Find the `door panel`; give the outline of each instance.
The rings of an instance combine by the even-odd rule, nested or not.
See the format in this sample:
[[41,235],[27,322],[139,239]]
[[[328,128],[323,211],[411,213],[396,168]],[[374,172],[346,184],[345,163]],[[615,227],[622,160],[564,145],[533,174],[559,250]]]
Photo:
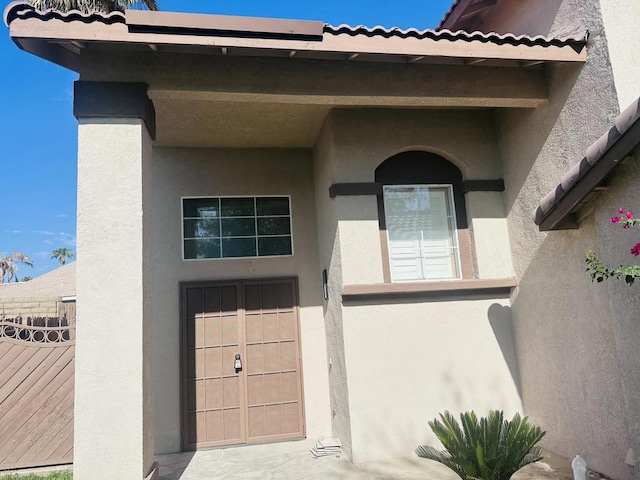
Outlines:
[[244,288],[246,326],[248,425],[248,442],[255,442],[294,438],[298,438],[304,436],[298,333],[295,281],[265,282],[245,283]]
[[[185,449],[246,443],[256,443],[304,437],[304,428],[296,280],[270,280],[221,284],[215,283],[184,285],[182,289],[183,315],[183,444]],[[243,365],[241,371],[236,371],[234,363],[236,354],[240,354]]]
[[238,307],[240,290],[238,285],[203,286],[188,287],[183,290],[185,316],[183,330],[186,336],[183,346],[186,369],[183,373],[183,381],[186,387],[183,393],[186,422],[183,440],[185,449],[233,444],[246,442],[245,426],[243,377],[234,368],[235,355],[242,352],[240,343],[242,328]]

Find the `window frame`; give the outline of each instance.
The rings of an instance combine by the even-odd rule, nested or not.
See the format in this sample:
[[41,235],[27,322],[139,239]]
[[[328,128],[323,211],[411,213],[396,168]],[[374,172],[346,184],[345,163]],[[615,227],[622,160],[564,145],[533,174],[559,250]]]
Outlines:
[[[424,283],[441,282],[458,281],[463,279],[463,272],[461,256],[461,244],[458,232],[459,232],[456,209],[454,189],[454,184],[435,183],[431,184],[419,183],[421,184],[390,184],[382,186],[382,207],[381,209],[384,216],[384,232],[385,236],[387,253],[386,258],[388,269],[390,283]],[[454,252],[453,264],[456,276],[443,278],[400,279],[394,279],[391,254],[391,240],[389,236],[388,222],[386,217],[387,203],[386,190],[396,188],[417,188],[422,187],[438,189],[446,189],[446,195],[448,203],[448,212],[446,220],[449,234],[453,241],[451,248]],[[424,251],[420,248],[421,259],[424,263]]]
[[[295,256],[293,220],[293,208],[291,195],[284,194],[254,195],[216,195],[180,196],[180,207],[181,211],[180,220],[181,244],[181,260],[186,262],[199,261],[239,260],[248,259],[286,258]],[[256,236],[238,237],[230,237],[233,238],[256,238],[256,256],[228,257],[190,258],[185,258],[185,241],[192,238],[185,238],[184,226],[185,216],[185,207],[184,200],[211,199],[242,198],[254,198],[254,205],[257,198],[287,198],[289,209],[289,223],[290,235],[281,235],[281,237],[289,236],[291,240],[291,253],[283,255],[272,255],[262,256],[258,255],[257,241],[260,237],[256,231]],[[256,215],[252,217],[242,217],[245,218],[253,218],[257,220],[259,218],[270,218],[268,217],[258,217],[256,211]],[[222,240],[222,231],[220,231],[220,240]],[[280,217],[274,216],[274,218],[282,218],[283,216]]]

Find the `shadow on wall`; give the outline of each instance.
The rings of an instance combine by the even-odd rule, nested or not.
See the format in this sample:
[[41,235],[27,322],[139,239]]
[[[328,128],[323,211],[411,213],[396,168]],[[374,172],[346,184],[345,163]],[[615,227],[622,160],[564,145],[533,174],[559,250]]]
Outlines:
[[[569,459],[579,453],[592,468],[612,478],[627,478],[624,460],[629,445],[623,386],[617,360],[615,335],[619,322],[611,317],[610,300],[605,286],[591,283],[589,276],[585,271],[584,256],[589,249],[596,248],[596,227],[592,214],[581,223],[579,230],[551,232],[543,241],[520,280],[517,294],[512,301],[512,308],[519,369],[522,383],[522,398],[525,412],[533,421],[547,431],[542,446]],[[596,215],[607,215],[611,208],[600,213],[596,203]],[[623,335],[631,336],[629,330]]]
[[511,308],[497,304],[492,304],[488,311],[488,319],[505,361],[508,367],[515,386],[516,386],[519,397],[522,398],[522,391],[520,379],[519,368],[516,350],[515,338],[513,329],[512,314]]
[[[565,164],[567,169],[581,159],[565,155],[567,136],[561,135],[552,135],[552,131],[560,117],[563,108],[572,92],[581,70],[577,66],[555,66],[547,73],[550,94],[548,103],[536,109],[505,109],[496,113],[496,122],[500,154],[503,160],[502,166],[506,188],[504,197],[506,212],[510,214],[519,193],[532,173],[533,166],[539,158],[546,158],[553,162],[558,162],[559,157]],[[583,138],[580,136],[570,136],[574,138]],[[585,148],[590,144],[585,141]],[[546,191],[538,196],[543,197]]]

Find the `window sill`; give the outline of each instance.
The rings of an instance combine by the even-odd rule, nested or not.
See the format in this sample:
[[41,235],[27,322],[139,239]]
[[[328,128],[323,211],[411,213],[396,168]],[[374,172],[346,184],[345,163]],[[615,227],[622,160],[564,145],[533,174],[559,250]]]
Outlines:
[[459,300],[469,298],[508,298],[513,288],[517,286],[516,278],[506,278],[504,279],[480,279],[458,280],[442,282],[406,283],[393,283],[362,285],[343,285],[342,302],[382,301],[400,299],[413,299],[441,301]]

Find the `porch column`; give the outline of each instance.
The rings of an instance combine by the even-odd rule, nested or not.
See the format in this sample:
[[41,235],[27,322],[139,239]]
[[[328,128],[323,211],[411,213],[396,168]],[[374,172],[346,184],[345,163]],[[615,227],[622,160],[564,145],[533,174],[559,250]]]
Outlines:
[[153,462],[152,386],[151,249],[151,175],[152,139],[155,135],[155,113],[144,84],[78,81],[75,85],[74,114],[79,120],[78,148],[77,283],[77,324],[74,427],[74,480],[138,480],[157,476]]

